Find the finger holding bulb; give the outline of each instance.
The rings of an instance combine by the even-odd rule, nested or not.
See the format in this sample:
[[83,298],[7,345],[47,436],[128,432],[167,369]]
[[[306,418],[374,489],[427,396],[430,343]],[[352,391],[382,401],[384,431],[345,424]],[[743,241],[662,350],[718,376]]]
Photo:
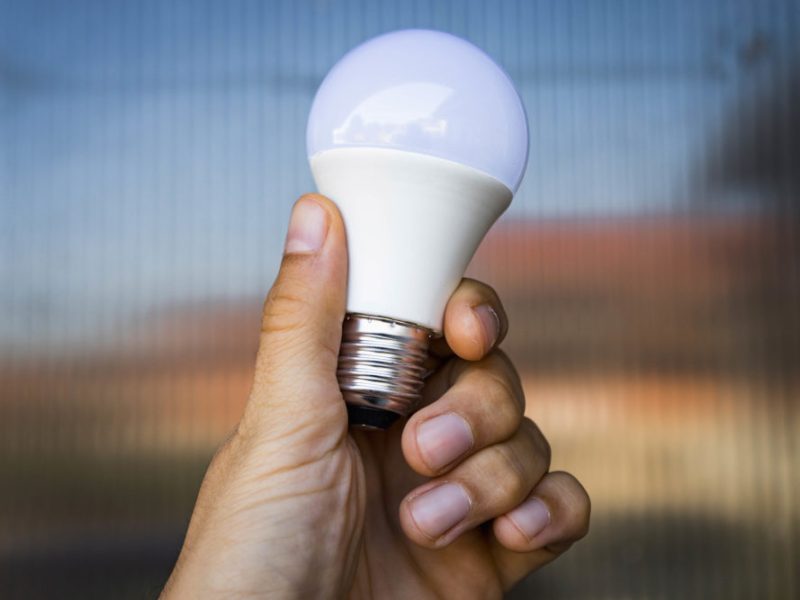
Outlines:
[[423,408],[410,419],[403,432],[402,449],[407,462],[416,472],[432,478],[406,495],[400,506],[400,523],[406,535],[418,545],[441,549],[483,523],[492,522],[492,542],[499,567],[508,570],[510,582],[554,559],[587,533],[591,501],[576,477],[564,472],[549,473],[551,454],[549,443],[534,422],[524,416],[525,401],[516,371],[501,351],[493,351],[484,359],[475,363],[454,359],[434,377],[441,386],[452,385],[441,397]]
[[430,384],[435,398],[439,389],[447,389],[442,395],[411,417],[403,431],[402,447],[407,463],[417,472],[432,479],[409,493],[401,504],[400,517],[404,531],[415,542],[432,548],[447,545],[464,532],[511,510],[523,501],[549,468],[550,448],[545,438],[533,422],[523,417],[525,401],[521,383],[514,367],[502,352],[494,351],[480,361],[470,362],[455,358],[436,374]]
[[445,472],[454,462],[489,446],[505,441],[514,435],[522,423],[525,401],[519,378],[512,364],[502,352],[495,351],[482,360],[475,363],[454,359],[431,379],[431,394],[437,395],[437,388],[449,388],[437,400],[421,409],[411,417],[403,431],[402,446],[406,462],[421,475],[435,476]]
[[470,456],[443,475],[432,480],[412,491],[401,504],[400,517],[404,531],[415,543],[430,547],[441,547],[447,545],[463,533],[512,510],[524,500],[549,468],[550,455],[547,443],[535,425],[526,418],[511,438],[489,446]]
[[436,359],[446,358],[454,354],[466,360],[474,361],[479,360],[502,342],[508,332],[508,320],[505,309],[496,291],[485,283],[469,278],[463,278],[458,287],[453,293],[446,306],[443,319],[444,325],[443,335],[432,340],[430,349],[432,357]]
[[514,366],[503,352],[491,350],[502,340],[508,328],[506,313],[495,291],[484,283],[465,278],[451,297],[445,311],[445,334],[432,351],[443,359],[455,354],[451,347],[458,349],[455,355],[475,361],[452,359],[427,380],[421,409],[410,418],[403,431],[402,447],[407,463],[423,476],[435,476],[453,462],[487,446],[511,437],[519,427],[524,411],[524,393]]
[[[590,508],[589,497],[578,481],[567,473],[548,473],[551,447],[537,426],[524,416],[525,400],[521,382],[513,365],[504,352],[494,349],[509,328],[505,311],[495,291],[481,282],[465,279],[450,299],[445,314],[445,334],[432,351],[448,361],[429,381],[426,389],[427,403],[409,419],[402,436],[402,449],[407,462],[418,473],[433,479],[411,491],[400,505],[401,525],[410,539],[423,546],[435,548],[447,546],[464,533],[485,522],[493,521],[492,538],[497,560],[512,581],[550,561],[587,533]],[[486,320],[475,312],[480,305],[491,309],[499,317]]]

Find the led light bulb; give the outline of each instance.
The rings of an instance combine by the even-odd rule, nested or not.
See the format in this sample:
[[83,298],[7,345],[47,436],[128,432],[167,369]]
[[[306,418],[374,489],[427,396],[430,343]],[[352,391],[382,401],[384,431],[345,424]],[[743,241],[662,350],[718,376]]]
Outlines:
[[528,129],[523,104],[508,75],[479,48],[453,35],[429,30],[403,30],[376,37],[353,49],[334,66],[317,91],[308,120],[307,145],[310,166],[319,191],[337,203],[346,225],[349,255],[347,311],[337,373],[352,425],[383,428],[414,410],[423,385],[429,340],[441,333],[444,308],[486,232],[509,204],[526,168],[528,147]]

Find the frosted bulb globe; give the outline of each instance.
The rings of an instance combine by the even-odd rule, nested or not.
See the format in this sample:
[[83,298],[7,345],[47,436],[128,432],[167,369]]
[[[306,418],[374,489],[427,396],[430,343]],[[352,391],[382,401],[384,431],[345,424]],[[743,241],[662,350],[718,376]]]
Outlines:
[[339,382],[354,424],[383,427],[412,410],[422,387],[428,339],[441,332],[444,307],[486,232],[507,207],[522,178],[527,163],[528,129],[523,104],[508,75],[484,52],[468,42],[447,33],[424,30],[404,30],[381,35],[353,49],[334,66],[319,87],[308,120],[307,143],[310,166],[319,191],[337,203],[347,228],[349,259],[347,312],[339,363]]

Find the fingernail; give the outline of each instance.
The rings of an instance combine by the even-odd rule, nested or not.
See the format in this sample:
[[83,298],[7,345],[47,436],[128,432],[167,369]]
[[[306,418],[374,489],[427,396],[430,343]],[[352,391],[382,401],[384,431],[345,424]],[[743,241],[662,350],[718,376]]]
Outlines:
[[536,497],[532,497],[506,515],[529,540],[535,537],[544,530],[551,520],[551,515],[549,509],[543,501]]
[[422,423],[417,430],[417,442],[426,464],[433,470],[437,470],[452,462],[471,448],[473,444],[473,435],[468,425],[463,418],[453,413],[447,413],[430,419]]
[[436,538],[463,520],[468,514],[470,507],[470,501],[465,491],[460,485],[452,483],[446,483],[428,491],[412,500],[410,504],[410,509],[412,517],[419,529],[431,538]]
[[319,204],[310,200],[303,200],[296,204],[291,215],[285,247],[285,254],[300,253],[313,253],[319,251],[323,244],[327,233],[327,213]]
[[489,341],[488,346],[490,349],[495,343],[499,335],[500,325],[500,320],[495,310],[489,305],[483,304],[474,308],[484,330],[487,340]]

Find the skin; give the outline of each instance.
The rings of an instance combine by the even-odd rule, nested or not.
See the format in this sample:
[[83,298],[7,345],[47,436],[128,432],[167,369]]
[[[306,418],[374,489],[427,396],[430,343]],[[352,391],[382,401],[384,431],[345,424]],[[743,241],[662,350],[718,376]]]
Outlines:
[[[204,478],[180,557],[161,598],[498,598],[522,578],[555,558],[588,532],[590,501],[580,482],[565,472],[549,472],[550,447],[536,425],[524,415],[525,401],[517,373],[508,358],[496,347],[509,328],[497,294],[484,284],[465,278],[450,300],[444,317],[444,337],[433,343],[432,375],[427,379],[422,409],[384,432],[350,431],[335,373],[345,307],[347,258],[344,225],[334,203],[320,195],[306,195],[295,206],[280,272],[265,302],[260,343],[251,395],[238,427],[216,453]],[[449,484],[468,496],[467,515],[440,534],[426,534],[412,510],[426,491]],[[418,438],[422,425],[440,415],[453,415],[472,441],[468,449],[442,466],[431,466],[437,450],[451,455],[458,444],[446,434]],[[546,517],[543,530],[526,536],[519,506],[538,506]]]

